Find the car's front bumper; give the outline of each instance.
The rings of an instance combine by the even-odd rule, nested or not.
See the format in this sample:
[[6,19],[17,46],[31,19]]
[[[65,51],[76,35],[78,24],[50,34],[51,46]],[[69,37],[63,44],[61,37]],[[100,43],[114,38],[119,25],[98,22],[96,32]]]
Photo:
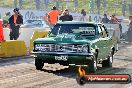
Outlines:
[[85,56],[93,56],[93,53],[81,53],[69,52],[32,52],[32,54],[37,55],[43,55],[41,54],[48,55],[72,55]]
[[[73,53],[69,52],[68,53],[60,52],[32,52],[33,55],[34,53],[34,58],[38,59],[42,59],[41,60],[45,62],[43,63],[52,63],[50,64],[55,63],[66,63],[70,64],[83,65],[87,65],[89,62],[89,60],[90,62],[94,54],[92,53],[75,53],[71,52]],[[57,56],[67,56],[68,57],[67,60],[56,60],[55,57]]]

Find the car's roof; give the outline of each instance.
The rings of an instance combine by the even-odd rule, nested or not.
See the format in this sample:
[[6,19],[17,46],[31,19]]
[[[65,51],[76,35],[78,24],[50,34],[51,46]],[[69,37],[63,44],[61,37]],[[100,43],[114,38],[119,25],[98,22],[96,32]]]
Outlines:
[[100,24],[102,23],[92,22],[78,21],[65,21],[63,22],[58,22],[58,24],[90,24],[97,25],[95,24]]

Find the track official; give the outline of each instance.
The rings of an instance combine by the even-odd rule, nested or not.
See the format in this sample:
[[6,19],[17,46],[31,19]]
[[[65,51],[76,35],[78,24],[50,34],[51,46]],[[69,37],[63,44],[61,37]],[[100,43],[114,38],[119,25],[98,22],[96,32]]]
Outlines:
[[9,22],[10,34],[10,40],[17,40],[19,36],[19,29],[20,27],[23,23],[23,18],[21,14],[20,13],[18,8],[16,8],[12,11],[14,11],[14,14],[9,18]]
[[57,23],[58,19],[58,16],[62,13],[60,12],[59,12],[55,6],[54,6],[52,10],[48,13],[48,21],[51,27],[55,25]]

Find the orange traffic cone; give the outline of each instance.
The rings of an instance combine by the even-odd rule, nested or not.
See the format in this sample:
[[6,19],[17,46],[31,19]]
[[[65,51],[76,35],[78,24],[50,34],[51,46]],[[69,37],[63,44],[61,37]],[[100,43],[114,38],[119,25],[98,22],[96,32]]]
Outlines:
[[0,18],[0,42],[6,41],[4,40],[3,29],[2,24],[2,20]]

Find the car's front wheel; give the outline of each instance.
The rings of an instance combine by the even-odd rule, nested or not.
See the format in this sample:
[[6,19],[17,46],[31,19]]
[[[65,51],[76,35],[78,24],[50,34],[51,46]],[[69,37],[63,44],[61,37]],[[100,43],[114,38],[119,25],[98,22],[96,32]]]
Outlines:
[[37,70],[42,70],[42,69],[44,65],[43,61],[40,59],[35,59],[35,65]]
[[97,58],[95,54],[93,57],[92,55],[92,59],[89,64],[89,72],[91,73],[95,73],[97,69]]
[[107,57],[107,60],[102,61],[102,67],[112,67],[113,61],[113,57],[114,51],[110,52],[112,53]]

